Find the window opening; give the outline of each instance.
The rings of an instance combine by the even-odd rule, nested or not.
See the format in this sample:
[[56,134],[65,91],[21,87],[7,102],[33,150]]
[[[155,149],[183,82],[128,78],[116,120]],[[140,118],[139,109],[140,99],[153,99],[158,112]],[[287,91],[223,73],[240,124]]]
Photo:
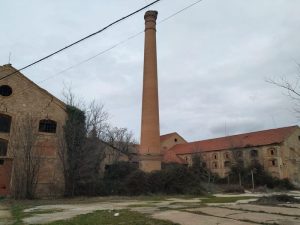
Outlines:
[[1,139],[0,140],[0,156],[6,156],[7,155],[8,141]]
[[11,117],[7,115],[1,114],[0,115],[0,132],[10,133],[8,132],[10,132],[11,122]]
[[6,97],[11,95],[12,93],[12,88],[10,86],[6,85],[2,85],[1,87],[0,85],[0,94],[1,96],[5,96]]
[[56,133],[56,131],[57,123],[55,121],[51,120],[41,120],[39,124],[39,131],[41,132],[52,133]]

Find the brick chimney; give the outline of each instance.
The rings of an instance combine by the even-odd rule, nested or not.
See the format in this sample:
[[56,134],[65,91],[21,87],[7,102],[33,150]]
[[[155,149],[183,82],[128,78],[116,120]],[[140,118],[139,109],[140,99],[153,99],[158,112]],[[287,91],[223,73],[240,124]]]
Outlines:
[[159,112],[158,90],[157,69],[156,37],[156,22],[158,11],[147,11],[144,16],[145,22],[145,35],[144,58],[143,88],[142,108],[141,131],[141,139],[140,144],[139,155],[140,159],[139,166],[143,171],[148,172],[161,169],[161,163],[160,140]]

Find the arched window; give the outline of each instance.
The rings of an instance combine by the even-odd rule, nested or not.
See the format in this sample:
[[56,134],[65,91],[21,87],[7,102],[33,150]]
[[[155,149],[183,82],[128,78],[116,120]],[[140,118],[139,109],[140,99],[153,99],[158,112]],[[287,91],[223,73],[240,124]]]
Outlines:
[[275,159],[273,159],[269,161],[269,165],[273,167],[279,166],[278,165],[277,160]]
[[217,154],[213,154],[213,159],[217,159]]
[[0,156],[6,156],[7,155],[8,141],[3,139],[0,139]]
[[56,132],[57,123],[55,121],[47,119],[43,119],[45,120],[40,120],[39,125],[39,132],[53,133],[57,133]]
[[276,149],[274,148],[269,148],[268,150],[270,155],[275,155]]
[[10,133],[8,132],[10,132],[11,122],[11,117],[7,115],[3,114],[0,114],[0,132]]
[[225,159],[229,159],[230,157],[228,152],[227,152],[224,154],[225,158]]

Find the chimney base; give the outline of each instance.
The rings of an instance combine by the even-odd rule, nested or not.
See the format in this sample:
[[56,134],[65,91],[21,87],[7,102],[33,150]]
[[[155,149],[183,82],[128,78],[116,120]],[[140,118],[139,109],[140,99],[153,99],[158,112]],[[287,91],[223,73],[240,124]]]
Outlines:
[[146,154],[148,155],[139,155],[139,168],[145,172],[149,172],[161,170],[162,155]]

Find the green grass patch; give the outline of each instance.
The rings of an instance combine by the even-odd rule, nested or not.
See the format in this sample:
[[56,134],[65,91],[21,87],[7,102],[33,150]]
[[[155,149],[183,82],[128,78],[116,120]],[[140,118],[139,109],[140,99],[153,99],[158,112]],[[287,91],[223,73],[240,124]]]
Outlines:
[[23,210],[25,209],[25,205],[15,204],[11,206],[11,210],[12,216],[14,220],[14,221],[13,225],[23,225],[22,219],[25,218],[25,214]]
[[238,201],[239,200],[252,199],[255,197],[247,196],[240,196],[224,197],[219,197],[213,196],[209,198],[200,199],[202,200],[201,203],[231,203]]
[[[128,210],[122,210],[118,211],[98,211],[91,213],[77,216],[69,220],[62,220],[46,224],[49,225],[142,225],[178,225],[178,224],[170,222],[171,221],[160,220],[154,219],[143,214],[137,212],[133,212]],[[119,216],[114,216],[115,212],[119,212]]]

